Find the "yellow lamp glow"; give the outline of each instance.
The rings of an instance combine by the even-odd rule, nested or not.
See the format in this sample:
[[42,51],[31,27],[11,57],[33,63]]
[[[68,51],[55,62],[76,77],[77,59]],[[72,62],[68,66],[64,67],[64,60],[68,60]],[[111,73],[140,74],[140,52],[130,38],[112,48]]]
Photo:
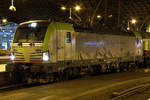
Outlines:
[[66,8],[67,7],[63,6],[62,5],[61,10],[66,10]]
[[78,11],[82,10],[81,9],[81,8],[78,4],[76,7],[75,5],[75,10]]
[[97,17],[99,20],[102,16],[101,15],[97,15]]
[[131,22],[133,24],[134,24],[138,21],[136,19],[132,19]]
[[7,23],[7,19],[5,18],[3,18],[2,21],[2,23]]
[[16,9],[14,5],[14,0],[11,0],[11,7],[10,5],[9,10],[14,11],[15,13]]

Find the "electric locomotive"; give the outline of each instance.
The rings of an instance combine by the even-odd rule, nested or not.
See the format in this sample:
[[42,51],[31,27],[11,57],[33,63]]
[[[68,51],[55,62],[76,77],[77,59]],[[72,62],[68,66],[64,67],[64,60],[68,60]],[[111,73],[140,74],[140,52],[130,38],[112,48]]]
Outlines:
[[143,55],[143,48],[142,37],[137,35],[132,32],[108,31],[90,32],[78,31],[74,28],[72,24],[68,23],[57,22],[41,20],[35,20],[26,22],[20,24],[15,33],[11,48],[11,55],[10,57],[13,63],[11,68],[8,68],[14,70],[22,68],[22,70],[26,71],[26,77],[32,81],[36,81],[45,82],[54,80],[56,77],[67,78],[67,79],[71,76],[83,73],[91,73],[104,72],[117,71],[126,69],[130,69],[128,67],[132,63],[136,64],[143,61],[142,57]]

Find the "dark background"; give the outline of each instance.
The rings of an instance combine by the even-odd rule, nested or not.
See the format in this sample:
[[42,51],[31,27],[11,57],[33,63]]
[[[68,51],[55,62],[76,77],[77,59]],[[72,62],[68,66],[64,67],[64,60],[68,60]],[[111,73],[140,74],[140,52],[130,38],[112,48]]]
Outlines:
[[[123,24],[127,24],[127,22],[133,18],[135,18],[138,22],[135,26],[140,30],[144,29],[149,23],[150,15],[150,0],[14,0],[14,5],[18,11],[14,12],[13,12],[9,10],[9,6],[11,5],[11,0],[0,0],[0,18],[6,18],[9,20],[7,21],[12,21],[18,23],[29,20],[36,19],[48,19],[60,21],[69,21],[68,16],[69,18],[69,11],[64,11],[60,10],[60,7],[64,5],[69,8],[73,8],[76,4],[79,4],[82,8],[80,12],[75,12],[74,10],[72,15],[73,19],[73,22],[79,25],[87,27],[95,27],[102,26],[106,25],[110,27],[119,27]],[[97,19],[96,17],[99,13],[102,17],[101,19]]]

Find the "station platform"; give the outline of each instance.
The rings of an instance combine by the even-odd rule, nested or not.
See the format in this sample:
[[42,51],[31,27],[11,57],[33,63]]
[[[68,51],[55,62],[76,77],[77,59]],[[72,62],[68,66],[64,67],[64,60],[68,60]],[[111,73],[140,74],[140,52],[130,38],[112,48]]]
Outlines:
[[49,84],[38,86],[24,88],[15,90],[5,91],[0,93],[0,100],[110,100],[110,98],[113,92],[118,91],[118,92],[124,89],[126,89],[133,86],[147,82],[150,82],[150,72],[148,71],[139,71],[137,72],[130,72],[114,73],[106,74],[95,76],[88,76],[81,78],[67,81],[54,83],[53,84]]

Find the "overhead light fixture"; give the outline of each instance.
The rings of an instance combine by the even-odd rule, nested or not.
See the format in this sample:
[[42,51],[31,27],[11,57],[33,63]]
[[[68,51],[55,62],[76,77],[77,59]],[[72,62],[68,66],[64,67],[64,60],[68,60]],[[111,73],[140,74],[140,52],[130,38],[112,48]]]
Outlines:
[[81,9],[81,8],[78,4],[76,7],[75,5],[75,10],[78,11],[82,10]]
[[112,18],[113,15],[111,14],[112,15],[108,15],[108,18]]
[[136,24],[137,20],[136,19],[132,19],[131,22],[132,24]]
[[66,8],[67,7],[63,6],[62,5],[61,10],[66,10]]
[[97,17],[99,20],[102,16],[101,15],[97,15]]
[[130,27],[127,27],[127,30],[130,30]]
[[9,10],[14,11],[15,13],[16,9],[14,5],[14,0],[11,0],[11,7],[10,5]]
[[5,18],[3,18],[2,21],[2,23],[7,23],[7,19]]

